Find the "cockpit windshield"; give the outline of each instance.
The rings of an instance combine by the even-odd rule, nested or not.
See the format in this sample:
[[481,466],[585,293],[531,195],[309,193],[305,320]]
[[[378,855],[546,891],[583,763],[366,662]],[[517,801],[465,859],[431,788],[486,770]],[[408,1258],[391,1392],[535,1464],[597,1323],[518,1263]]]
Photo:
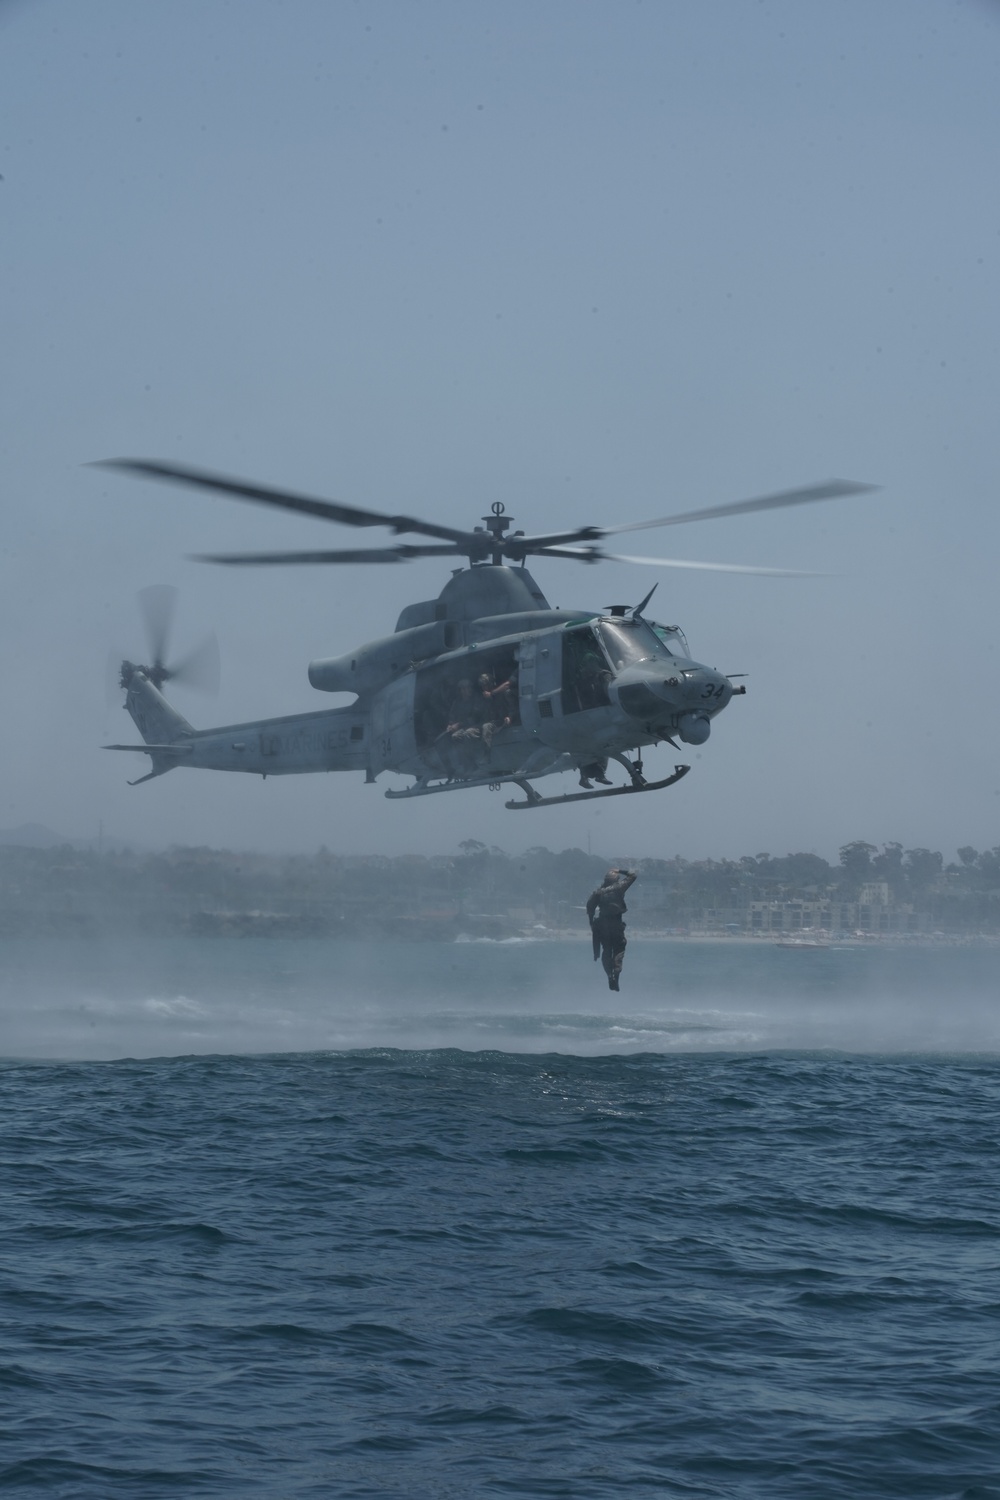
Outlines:
[[600,620],[598,627],[603,644],[616,670],[647,659],[668,654],[664,643],[645,620]]
[[653,621],[651,627],[658,638],[672,655],[690,659],[690,649],[684,633],[679,627],[663,625]]

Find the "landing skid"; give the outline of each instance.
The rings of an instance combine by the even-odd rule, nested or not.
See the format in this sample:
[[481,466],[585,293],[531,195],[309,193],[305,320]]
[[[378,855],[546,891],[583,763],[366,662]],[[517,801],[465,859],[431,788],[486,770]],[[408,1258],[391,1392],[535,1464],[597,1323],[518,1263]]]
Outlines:
[[[526,793],[526,801],[506,801],[505,807],[512,810],[558,805],[659,790],[674,784],[691,770],[688,765],[677,765],[673,775],[654,782],[645,782],[639,773],[635,773],[632,784],[542,798],[526,777],[517,775],[438,782],[434,784],[417,783],[405,789],[387,789],[384,794],[387,799],[402,800],[469,788],[481,788],[498,789],[503,782],[514,783]],[[622,761],[631,770],[635,769],[629,763]]]
[[610,797],[656,791],[674,784],[684,777],[691,768],[686,765],[677,765],[673,775],[655,782],[635,781],[631,785],[574,793],[551,797],[541,797],[528,782],[519,779],[517,783],[526,793],[526,801],[506,801],[505,808],[512,810],[519,810],[553,806]]
[[465,780],[442,781],[435,784],[423,784],[419,782],[405,789],[389,789],[384,792],[384,796],[389,799],[406,799],[469,788],[496,788],[504,781],[510,781],[515,779],[509,776],[503,777],[472,778]]

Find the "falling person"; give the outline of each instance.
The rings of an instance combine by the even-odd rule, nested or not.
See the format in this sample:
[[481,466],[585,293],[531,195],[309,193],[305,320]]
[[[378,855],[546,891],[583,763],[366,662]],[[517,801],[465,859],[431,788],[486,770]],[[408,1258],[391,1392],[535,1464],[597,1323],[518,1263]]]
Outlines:
[[626,946],[624,915],[626,911],[625,893],[638,877],[635,871],[612,867],[605,875],[603,884],[590,895],[586,907],[592,934],[594,960],[601,958],[610,989],[617,992]]

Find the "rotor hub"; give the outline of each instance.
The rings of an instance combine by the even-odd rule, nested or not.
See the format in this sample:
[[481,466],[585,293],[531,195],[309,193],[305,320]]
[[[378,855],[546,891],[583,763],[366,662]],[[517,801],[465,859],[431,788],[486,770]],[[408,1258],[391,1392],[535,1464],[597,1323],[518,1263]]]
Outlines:
[[492,538],[491,563],[495,565],[501,565],[507,552],[507,540],[504,534],[512,524],[513,518],[506,515],[504,503],[496,500],[490,508],[491,514],[481,518]]

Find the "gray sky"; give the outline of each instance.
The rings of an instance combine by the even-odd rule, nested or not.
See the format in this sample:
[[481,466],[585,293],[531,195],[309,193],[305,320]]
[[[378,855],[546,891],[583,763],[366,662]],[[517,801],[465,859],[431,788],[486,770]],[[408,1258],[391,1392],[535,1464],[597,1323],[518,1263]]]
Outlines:
[[[660,0],[435,0],[388,2],[20,0],[0,7],[0,297],[2,301],[0,667],[4,719],[1,827],[35,819],[73,837],[104,831],[136,840],[302,849],[447,851],[468,836],[515,851],[533,844],[691,858],[811,849],[828,857],[852,837],[944,848],[1000,844],[1000,699],[996,655],[1000,193],[1000,6],[981,0]],[[268,779],[178,771],[135,790],[124,783],[147,764],[96,748],[133,727],[104,697],[107,650],[143,657],[134,593],[149,582],[183,589],[178,649],[214,627],[223,649],[223,692],[214,702],[177,689],[175,703],[198,727],[337,704],[308,687],[306,663],[391,631],[401,604],[438,593],[447,562],[380,569],[216,570],[183,560],[189,551],[352,545],[354,532],[88,469],[86,460],[123,454],[171,458],[464,527],[500,498],[527,530],[646,518],[838,475],[883,485],[875,496],[628,537],[628,551],[832,572],[833,578],[784,580],[539,561],[533,571],[553,604],[592,607],[641,597],[658,577],[656,617],[685,627],[696,658],[749,678],[674,791],[520,816],[483,791],[392,805],[357,775]]]

